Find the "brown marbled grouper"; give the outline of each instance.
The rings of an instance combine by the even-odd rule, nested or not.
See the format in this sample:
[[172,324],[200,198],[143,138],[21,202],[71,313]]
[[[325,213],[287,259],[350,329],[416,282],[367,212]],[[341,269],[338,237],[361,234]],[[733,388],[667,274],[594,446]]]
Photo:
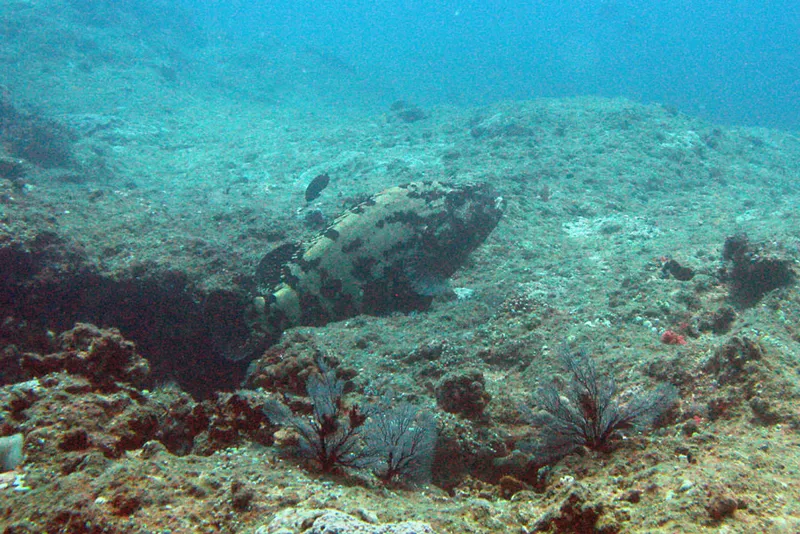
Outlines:
[[482,243],[497,224],[502,214],[503,201],[491,186],[484,184],[455,185],[438,182],[416,182],[390,188],[344,212],[324,231],[307,243],[295,246],[283,246],[266,255],[259,266],[261,287],[271,287],[276,282],[263,273],[280,273],[280,280],[270,294],[257,297],[254,302],[263,328],[274,337],[291,326],[317,326],[363,314],[379,315],[396,311],[406,312],[427,309],[435,295],[447,287],[445,282],[463,263],[469,254]]

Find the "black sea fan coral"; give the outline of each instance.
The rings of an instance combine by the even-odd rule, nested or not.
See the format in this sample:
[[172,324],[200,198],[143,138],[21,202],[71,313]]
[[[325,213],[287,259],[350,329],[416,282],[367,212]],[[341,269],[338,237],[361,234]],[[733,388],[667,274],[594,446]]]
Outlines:
[[561,355],[562,363],[568,374],[566,384],[561,388],[551,385],[538,389],[535,400],[536,404],[542,411],[535,419],[542,432],[542,452],[547,455],[561,456],[580,446],[595,450],[608,450],[613,438],[622,430],[632,428],[644,429],[675,402],[678,390],[672,385],[664,384],[651,391],[629,390],[623,398],[619,397],[614,377],[598,374],[594,360],[582,350],[575,352],[564,349]]
[[301,436],[301,444],[307,454],[318,461],[322,472],[329,472],[337,466],[351,467],[356,465],[363,456],[360,440],[360,434],[367,417],[357,405],[346,406],[343,400],[344,381],[337,377],[334,370],[320,364],[320,373],[311,376],[308,381],[306,387],[313,404],[313,414],[309,417],[296,420],[295,428]]
[[338,377],[335,371],[321,357],[316,361],[317,371],[307,379],[306,390],[313,408],[311,414],[296,414],[283,402],[271,398],[262,408],[271,422],[292,428],[297,436],[294,453],[315,462],[322,472],[331,472],[338,468],[370,468],[383,482],[428,482],[437,436],[436,422],[432,414],[388,393],[363,407],[344,402],[345,381]]
[[306,389],[312,404],[312,413],[307,415],[295,415],[285,404],[275,401],[264,406],[264,411],[274,423],[288,426],[294,429],[298,436],[299,454],[304,457],[316,461],[321,472],[330,472],[339,467],[356,467],[362,465],[365,455],[362,439],[362,434],[367,417],[357,404],[349,405],[344,402],[344,380],[337,377],[335,371],[320,359],[317,362],[318,372],[310,376],[306,384]]
[[437,437],[435,420],[432,414],[420,409],[406,401],[400,401],[388,394],[370,410],[370,416],[366,428],[367,455],[373,471],[383,482],[392,482],[398,480],[413,482],[427,482],[430,476],[431,467]]

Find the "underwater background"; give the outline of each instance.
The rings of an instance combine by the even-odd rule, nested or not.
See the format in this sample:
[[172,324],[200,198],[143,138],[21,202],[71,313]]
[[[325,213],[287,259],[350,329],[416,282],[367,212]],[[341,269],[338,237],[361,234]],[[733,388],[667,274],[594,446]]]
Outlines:
[[284,2],[125,0],[3,0],[0,4],[0,532],[456,533],[800,532],[800,295],[796,286],[800,255],[799,6],[786,0],[714,2]]
[[789,0],[771,2],[699,0],[652,2],[613,0],[577,0],[569,2],[458,1],[427,2],[411,1],[378,3],[370,1],[311,2],[182,2],[196,16],[199,24],[223,41],[317,55],[326,68],[312,84],[348,80],[331,92],[351,105],[380,103],[400,97],[424,104],[478,105],[504,99],[590,95],[627,98],[646,103],[657,102],[718,123],[758,125],[796,129],[800,120],[797,108],[800,73],[796,58],[800,55],[800,6]]

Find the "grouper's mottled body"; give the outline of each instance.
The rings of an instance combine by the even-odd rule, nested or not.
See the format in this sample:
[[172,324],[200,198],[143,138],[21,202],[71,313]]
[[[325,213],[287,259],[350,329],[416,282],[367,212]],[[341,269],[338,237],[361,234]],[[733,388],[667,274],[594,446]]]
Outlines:
[[378,314],[427,308],[431,301],[433,292],[462,265],[469,253],[482,243],[500,220],[502,201],[488,185],[453,186],[437,182],[417,182],[388,189],[342,214],[321,234],[298,249],[293,258],[283,265],[280,283],[266,301],[265,316],[271,330],[280,331],[299,325],[320,325],[362,314]]

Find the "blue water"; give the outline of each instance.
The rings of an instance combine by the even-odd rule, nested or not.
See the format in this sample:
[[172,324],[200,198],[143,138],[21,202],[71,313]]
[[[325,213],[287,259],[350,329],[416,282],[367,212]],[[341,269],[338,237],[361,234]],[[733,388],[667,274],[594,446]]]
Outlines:
[[[797,0],[594,0],[547,1],[453,0],[432,1],[412,0],[339,0],[328,2],[301,0],[281,2],[181,0],[198,15],[198,20],[221,40],[302,51],[313,55],[332,68],[321,75],[353,80],[358,86],[358,99],[380,102],[401,98],[425,105],[436,103],[471,105],[501,100],[582,95],[621,96],[644,102],[658,102],[720,123],[759,125],[800,129],[800,4]],[[346,86],[339,85],[325,90],[347,92]]]

